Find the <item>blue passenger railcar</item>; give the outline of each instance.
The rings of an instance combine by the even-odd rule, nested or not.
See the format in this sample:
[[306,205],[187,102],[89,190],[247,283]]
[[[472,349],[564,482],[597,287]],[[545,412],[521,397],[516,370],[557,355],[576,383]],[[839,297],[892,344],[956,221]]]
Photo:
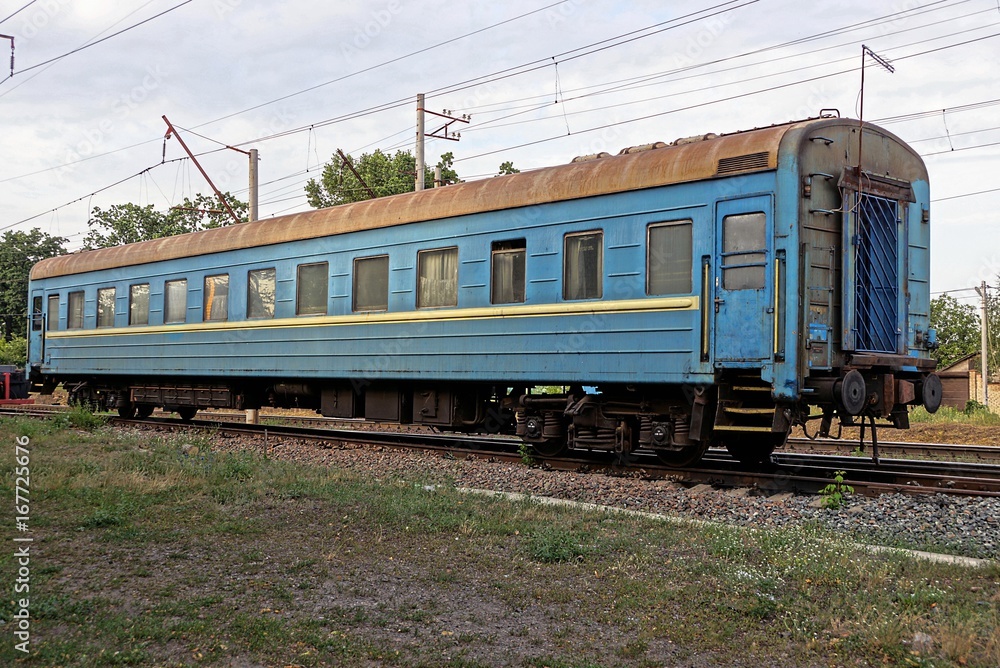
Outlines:
[[[66,385],[74,399],[115,407],[125,416],[163,406],[189,418],[202,407],[310,406],[325,415],[410,422],[464,430],[514,431],[543,454],[574,448],[654,451],[667,463],[695,462],[712,442],[724,444],[742,461],[762,461],[816,405],[822,429],[866,415],[906,428],[908,404],[937,408],[940,398],[929,319],[929,191],[925,166],[912,148],[880,128],[856,121],[821,118],[717,137],[710,135],[637,148],[545,169],[45,260],[30,275],[29,373],[36,386]],[[557,394],[537,392],[542,385],[562,388]]]

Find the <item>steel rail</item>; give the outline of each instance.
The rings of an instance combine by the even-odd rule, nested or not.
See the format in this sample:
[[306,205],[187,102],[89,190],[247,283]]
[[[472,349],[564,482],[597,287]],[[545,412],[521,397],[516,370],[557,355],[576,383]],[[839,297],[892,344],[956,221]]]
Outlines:
[[[939,493],[975,496],[1000,496],[1000,467],[978,464],[949,463],[943,471],[941,461],[884,460],[878,465],[862,458],[784,453],[775,456],[773,462],[750,470],[720,450],[711,450],[698,467],[680,469],[662,466],[654,456],[634,453],[619,458],[605,452],[579,453],[564,457],[535,459],[547,468],[568,471],[602,472],[614,475],[627,474],[653,479],[664,479],[686,484],[708,484],[729,487],[750,487],[767,494],[786,492],[816,494],[831,481],[835,471],[845,471],[844,482],[851,485],[858,494],[875,495],[890,492],[913,494]],[[253,425],[206,420],[187,422],[177,419],[128,420],[113,418],[112,423],[173,429],[195,428],[227,433],[268,437],[334,441],[437,452],[443,455],[487,458],[503,461],[520,461],[519,440],[507,437],[488,437],[467,435],[291,427],[268,425]]]
[[[987,445],[905,442],[887,442],[879,441],[879,456],[898,457],[912,457],[926,459],[934,458],[992,462],[1000,463],[1000,447]],[[778,452],[803,452],[812,453],[855,452],[860,447],[858,442],[845,439],[823,439],[789,438],[788,447]],[[870,443],[866,443],[863,454],[870,456],[871,448]]]

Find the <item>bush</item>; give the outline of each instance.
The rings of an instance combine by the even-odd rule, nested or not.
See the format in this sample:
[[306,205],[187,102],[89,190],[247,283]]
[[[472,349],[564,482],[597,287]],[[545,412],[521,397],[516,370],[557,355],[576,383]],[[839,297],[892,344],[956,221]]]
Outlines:
[[971,415],[979,413],[989,412],[987,406],[975,400],[968,400],[965,407],[963,412],[967,415]]
[[15,337],[8,341],[0,341],[0,364],[5,365],[13,365],[22,368],[26,365],[27,359],[27,342],[26,338]]

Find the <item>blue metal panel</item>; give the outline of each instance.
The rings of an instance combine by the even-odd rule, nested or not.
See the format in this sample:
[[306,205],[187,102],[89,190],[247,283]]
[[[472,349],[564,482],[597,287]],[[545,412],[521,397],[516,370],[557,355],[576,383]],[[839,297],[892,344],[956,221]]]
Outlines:
[[[287,377],[374,380],[418,378],[480,381],[637,382],[707,382],[712,378],[691,367],[698,341],[698,311],[690,309],[681,311],[657,311],[634,313],[587,313],[533,317],[491,317],[464,320],[413,320],[400,322],[343,324],[297,323],[286,326],[247,328],[186,328],[175,333],[164,327],[150,333],[56,337],[49,340],[52,373]],[[609,354],[608,340],[614,340],[614,354]]]
[[[916,349],[925,355],[930,340],[936,338],[930,328],[929,316],[930,312],[930,226],[929,213],[925,219],[924,214],[929,202],[929,189],[926,181],[917,181],[911,184],[917,202],[907,205],[907,289],[906,294],[907,344],[912,354],[916,354]],[[916,342],[918,332],[923,334],[923,344]]]
[[[716,255],[713,210],[709,203],[741,193],[773,191],[774,175],[770,172],[541,205],[519,210],[498,211],[375,230],[37,281],[35,287],[61,291],[83,288],[91,300],[101,286],[115,286],[118,291],[118,333],[90,329],[87,336],[50,338],[51,372],[59,374],[203,375],[326,378],[491,380],[608,383],[712,383],[713,359],[702,360],[699,310],[582,313],[531,317],[506,317],[435,320],[421,315],[491,308],[489,284],[490,242],[518,238],[526,239],[526,306],[567,303],[562,297],[562,245],[567,233],[598,229],[605,231],[603,300],[568,303],[582,305],[645,299],[645,247],[648,224],[691,219],[693,224],[692,293],[697,303],[702,281],[699,257]],[[351,316],[351,275],[354,259],[387,253],[389,257],[389,314],[421,314],[406,322],[385,322],[375,318],[354,324],[324,324],[323,317],[294,317],[294,268],[301,263],[329,261],[329,318]],[[420,250],[449,246],[459,247],[459,301],[457,309],[415,311],[416,255]],[[246,277],[248,270],[276,267],[277,294],[274,326],[248,328],[241,324],[246,304]],[[202,323],[202,287],[205,275],[230,274],[230,319],[226,328],[189,327]],[[126,326],[128,285],[139,281],[151,283],[153,332],[141,333]],[[178,278],[188,279],[188,327],[162,324],[162,282]]]

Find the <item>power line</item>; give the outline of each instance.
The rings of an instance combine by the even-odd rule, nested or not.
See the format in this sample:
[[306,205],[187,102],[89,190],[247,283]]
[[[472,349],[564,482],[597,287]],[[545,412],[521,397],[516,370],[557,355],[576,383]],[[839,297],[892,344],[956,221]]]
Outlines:
[[[772,91],[777,89],[795,85],[833,76],[837,76],[849,72],[853,72],[853,67],[852,69],[833,73],[821,76],[784,84],[778,86],[774,86],[737,95],[717,100],[709,101],[679,109],[670,110],[663,112],[625,121],[609,124],[605,124],[594,128],[590,128],[572,133],[570,134],[580,134],[597,130],[603,129],[617,125],[620,125],[650,118],[689,109],[715,104],[719,102],[742,98],[751,95]],[[572,57],[580,57],[617,45],[618,44],[608,44],[616,39],[619,39],[623,36],[619,36],[615,38],[611,38],[566,52],[559,55],[572,54],[577,54]],[[939,48],[913,54],[910,54],[897,59],[900,60],[937,51],[946,48],[950,48],[990,38],[997,35],[993,34],[955,44],[947,45]],[[524,146],[550,141],[554,139],[561,138],[566,135],[561,134],[558,136],[539,140],[516,146],[489,152],[466,158],[462,158],[459,160],[466,160],[487,155],[505,150],[509,150],[513,148],[518,148]],[[636,37],[635,34],[643,31],[639,31],[633,31],[630,33],[625,33],[625,36],[630,36],[629,42],[630,41],[656,33],[650,33]],[[92,196],[94,194],[98,193],[121,182],[121,181],[99,190],[84,197]],[[355,112],[347,116],[355,117],[366,114],[366,110],[361,112]],[[33,216],[17,223],[14,224],[16,225],[33,219],[45,214],[44,213],[37,216]],[[590,51],[586,51],[586,49],[596,46],[594,45],[605,45],[598,49],[594,49]],[[284,133],[280,133],[274,136],[282,136],[293,133],[291,131]],[[648,27],[642,30],[648,30],[654,27],[660,26],[663,24],[655,24],[654,26]],[[509,77],[508,71],[504,70],[499,73]],[[460,86],[463,84],[459,84],[449,88],[452,90],[459,90],[456,86]],[[80,200],[75,200],[67,204],[71,204]],[[477,79],[471,81],[480,81],[482,77]],[[62,207],[56,207],[57,208],[50,211],[54,211]],[[406,104],[409,104],[409,100],[407,97]],[[388,108],[385,104],[381,108]],[[381,109],[378,106],[372,109]],[[962,195],[963,196],[967,196],[973,193]],[[732,2],[728,3],[725,3],[725,5],[731,4]],[[709,10],[702,10],[702,13],[707,11]],[[724,6],[724,5],[718,5],[715,7]],[[940,112],[932,112],[936,114]],[[989,191],[981,191],[985,193]],[[267,138],[262,138],[260,141]],[[741,7],[746,5],[740,5]],[[310,126],[311,129],[314,126]],[[1,229],[7,229],[5,228],[0,228]]]
[[996,192],[1000,192],[1000,188],[993,188],[979,191],[960,194],[941,198],[936,198],[929,200],[932,202],[938,202],[955,199],[978,195]]
[[[530,72],[540,68],[524,69],[545,62],[544,68],[551,66],[552,59],[559,58],[568,54],[572,54],[625,37],[632,37],[629,42],[639,38],[634,36],[638,33],[660,27],[668,23],[675,22],[712,11],[733,4],[736,0],[728,2],[713,6],[670,20],[651,25],[641,29],[632,31],[610,38],[589,44],[551,57],[529,62],[524,64],[470,80],[432,91],[432,93],[441,94],[459,91],[471,86],[498,80],[489,78],[498,75],[510,76],[510,72],[514,70],[525,70],[519,74]],[[679,72],[719,63],[729,60],[766,51],[806,42],[852,31],[864,27],[871,27],[885,21],[899,18],[904,15],[909,15],[908,18],[940,9],[934,5],[941,5],[946,0],[940,0],[924,7],[887,14],[876,18],[818,33],[813,35],[722,59],[677,70]],[[392,59],[366,69],[273,100],[194,126],[199,127],[225,119],[314,89],[397,61],[478,33],[552,7],[561,3],[553,3],[544,7],[480,29],[398,58]],[[256,139],[239,142],[233,146],[241,146],[256,142],[274,139],[319,127],[355,119],[363,116],[411,105],[410,96],[357,111],[344,114],[319,122]],[[0,179],[0,183],[7,182],[36,175],[112,154],[158,141],[160,141],[156,138],[103,153],[97,154],[59,165],[4,179]],[[739,7],[721,10],[711,14],[687,21],[681,25],[711,17],[724,12],[744,7],[744,4]],[[963,4],[971,0],[964,0],[957,4]],[[641,37],[657,34],[661,30],[656,33],[650,33]],[[577,54],[574,58],[588,54]],[[496,119],[486,123],[495,122],[502,119]],[[965,18],[961,16],[950,20]],[[662,74],[652,76],[664,76]],[[477,127],[484,125],[480,123]]]
[[[573,93],[606,86],[614,86],[593,94],[626,90],[658,84],[652,82],[657,79],[669,77],[671,82],[712,75],[752,66],[756,66],[848,46],[855,46],[856,40],[752,63],[746,65],[700,73],[685,77],[672,77],[674,75],[755,55],[803,43],[825,39],[830,37],[871,27],[890,19],[898,20],[900,15],[914,10],[901,11],[831,30],[769,46],[713,60],[665,71],[637,76],[566,90],[565,93]],[[959,16],[953,16],[937,21],[892,32],[893,36],[958,20],[993,11],[989,9],[974,12]],[[542,99],[551,100],[551,92],[498,103],[485,104],[478,107],[470,107],[460,108],[461,112],[471,112],[502,104]],[[527,107],[538,108],[537,104],[493,110],[497,112]],[[942,7],[934,7],[912,15],[907,18],[942,9]],[[971,0],[963,0],[959,5]],[[979,26],[970,30],[983,28]],[[495,113],[489,111],[480,113]]]
[[[737,81],[713,84],[701,88],[687,89],[674,93],[658,96],[645,98],[572,112],[563,115],[580,115],[654,101],[709,90],[714,90],[729,86],[743,85],[749,82],[817,68],[855,60],[855,55],[846,58],[809,65],[761,75],[753,77],[744,77]],[[551,102],[527,110],[482,123],[464,131],[469,133],[481,130],[551,120],[551,117],[528,119],[505,124],[486,126],[492,123],[540,109],[553,107]],[[904,48],[917,45],[982,29],[982,26],[970,29],[900,45],[892,48]],[[560,104],[602,94],[608,91],[599,91],[561,100]],[[671,81],[703,76],[742,68],[742,66],[698,74]],[[786,57],[763,62],[773,62]]]
[[992,142],[988,143],[980,144],[965,147],[951,148],[949,150],[945,150],[921,154],[925,157],[946,154],[968,150],[988,147],[1000,145],[1000,142]]
[[[650,119],[743,98],[763,93],[843,75],[857,72],[854,68],[848,69],[760,89],[713,100],[646,115],[617,122],[604,124],[565,134],[561,134],[516,145],[502,148],[454,160],[456,163],[501,152],[544,143],[572,135],[584,134],[617,126]],[[958,43],[898,57],[893,61],[900,61],[950,48],[961,46],[999,36],[1000,32]]]
[[112,34],[72,50],[61,55],[16,71],[15,74],[21,74],[37,68],[62,59],[115,37],[147,23],[192,2],[194,0],[185,0],[176,5],[155,15]]
[[[730,11],[735,8],[723,9],[718,8],[744,1],[734,9],[742,8],[761,0],[728,0],[727,2],[649,26],[585,45],[568,51],[450,85],[430,90],[427,94],[443,95],[460,91],[476,85],[481,85],[551,67],[556,62],[572,60],[686,25],[694,21],[712,17]],[[412,104],[412,100],[410,96],[370,108],[266,136],[234,144],[236,146],[276,139],[377,112]],[[696,16],[713,10],[719,10],[704,16]],[[663,28],[664,24],[675,24]],[[683,18],[689,20],[680,22]],[[643,32],[647,34],[636,35]],[[612,44],[608,43],[622,40]]]
[[[505,20],[466,34],[378,64],[362,70],[248,108],[193,126],[198,128],[313,90],[320,87],[346,79],[476,34],[555,6],[566,0],[561,0],[536,10]],[[321,127],[358,118],[364,116],[410,105],[411,97],[402,98],[338,116],[315,123],[275,134],[232,144],[234,146],[242,146],[252,143],[274,139],[298,133],[312,128]],[[48,168],[0,180],[2,183],[32,176],[133,148],[158,141],[157,138],[145,141]],[[592,43],[564,53],[572,53],[616,39],[628,36],[672,22],[737,2],[738,0],[729,1],[697,12],[656,24],[611,38]],[[499,74],[506,74],[512,69],[521,69],[540,62],[548,63],[551,59],[548,58],[500,71]],[[711,17],[723,12],[700,16],[698,20]],[[478,81],[493,75],[485,75],[472,81]],[[464,89],[456,87],[452,92]],[[460,82],[457,87],[469,82]],[[760,0],[749,0],[749,4]]]
[[[156,0],[148,0],[147,2],[129,12],[124,16],[116,21],[83,44],[81,48],[88,46],[98,37],[119,24],[123,22],[128,18],[144,9]],[[55,63],[50,63],[45,67],[40,69],[26,78],[20,79],[18,83],[5,90],[0,96],[0,98],[10,93],[24,85],[52,67]],[[4,79],[0,84],[4,83],[8,80]],[[13,78],[13,72],[9,78]]]
[[883,125],[922,119],[938,116],[947,113],[952,113],[976,110],[1000,104],[1000,99],[994,99],[985,101],[947,108],[931,110],[877,119],[873,122]]
[[560,0],[540,8],[456,37],[444,41],[377,64],[327,81],[223,116],[200,124],[194,127],[201,127],[214,123],[288,99],[349,78],[363,74],[388,65],[452,43],[545,10],[565,2],[567,0]]
[[0,25],[36,2],[38,0],[30,0],[30,1],[6,17],[0,20]]
[[942,139],[949,139],[953,137],[963,136],[983,132],[988,132],[998,130],[1000,130],[1000,126],[993,126],[995,127],[983,128],[964,132],[952,133],[927,138],[912,140],[907,140],[907,143],[911,145],[916,143],[920,143],[930,141],[934,141]]
[[[939,36],[932,38],[921,40],[897,46],[891,48],[903,48],[920,44],[923,44],[933,40],[942,39],[965,33],[970,32],[970,30],[964,30],[960,31],[946,35]],[[472,131],[478,129],[484,129],[483,126],[492,123],[496,122],[517,114],[514,114],[509,116],[498,119],[494,119],[485,123],[480,123],[474,128],[470,128],[469,131]],[[809,69],[808,68],[798,68],[777,73],[768,75],[764,75],[761,77],[757,77],[757,79],[762,78],[769,76],[797,71],[804,69]],[[612,107],[617,106],[623,106],[621,105],[612,105],[608,107],[603,107],[580,112],[573,112],[576,113],[589,113],[594,111],[605,110]],[[982,105],[984,103],[978,103],[975,105],[967,105],[964,107],[958,107],[954,110],[963,110],[967,108],[974,108]],[[658,98],[645,98],[647,99],[631,102],[625,104],[632,104],[640,102],[647,102],[653,99],[660,99]],[[928,53],[939,49],[933,49],[927,51],[916,54],[911,54],[908,56],[904,56],[904,58],[908,58],[916,55],[920,55],[923,53]],[[391,146],[384,150],[392,150],[395,148],[397,148],[405,143],[405,142],[401,143],[398,143]],[[836,61],[829,61],[824,64],[834,64],[839,62],[843,62],[843,60],[853,60],[853,56],[849,59],[844,59]],[[796,42],[800,42],[807,41],[816,37],[824,35],[822,34],[817,36],[813,36],[809,38],[804,38],[800,40],[796,40]],[[972,41],[978,41],[976,40],[969,40],[969,41],[947,46],[942,48],[948,48],[952,46],[956,46],[968,43]],[[537,107],[533,107],[532,110],[535,109],[552,106],[550,102]],[[749,55],[747,54],[739,54],[739,55],[717,61],[719,62],[742,56],[743,55]],[[842,28],[829,32],[832,33],[841,33],[846,30]],[[924,25],[909,29],[909,30],[913,30],[923,28],[928,26],[926,24]],[[561,134],[557,137],[552,138],[545,140],[540,141],[548,141],[552,139],[559,138],[567,135]],[[786,58],[784,57],[776,59],[772,59],[764,62],[772,62],[775,60],[780,60]],[[756,53],[760,51],[768,50],[772,47],[768,47],[751,53]],[[527,121],[522,122],[533,122],[536,120],[550,120],[546,118],[547,119],[534,119]],[[693,76],[703,76],[706,74],[712,74],[718,71],[711,73],[706,73],[695,75]],[[924,113],[935,114],[940,112],[937,111],[930,112],[922,112]],[[977,30],[983,28],[983,25],[978,27],[971,30]],[[530,144],[523,144],[512,148],[517,148],[521,146],[531,145]],[[743,81],[737,83],[745,83],[749,79],[744,79]],[[831,47],[825,47],[827,48],[815,50],[817,51],[821,51]],[[487,154],[478,154],[480,155],[470,157],[479,157]],[[404,130],[393,134],[399,134],[406,131]],[[808,66],[811,67],[817,67],[823,64],[818,64],[820,65]],[[682,71],[685,69],[694,69],[692,68],[685,68],[677,71]],[[465,160],[471,158],[461,158],[458,160]],[[942,22],[936,22],[930,25],[935,25]],[[597,129],[602,129],[608,126],[603,126]],[[815,79],[810,79],[806,81],[811,81]],[[585,130],[581,132],[586,132],[590,130]],[[853,24],[856,26],[862,24]],[[773,90],[771,88],[764,90]],[[577,97],[586,97],[587,95],[582,96]],[[532,99],[530,98],[521,98],[524,99]],[[981,12],[973,12],[977,14]],[[793,54],[796,55],[803,55],[801,54]],[[684,91],[687,92],[694,92],[692,91]],[[670,97],[668,96],[660,96],[663,97]],[[727,99],[734,99],[732,98],[724,98]],[[492,126],[495,127],[502,127],[500,126]],[[539,142],[531,142],[534,143],[541,143]],[[862,22],[865,23],[871,23],[869,22]],[[579,99],[577,98],[570,98],[573,99]],[[888,15],[890,17],[894,15]],[[961,16],[956,18],[962,18]],[[761,64],[760,62],[755,64]],[[728,85],[727,83],[722,85]],[[596,92],[591,94],[597,94]],[[672,113],[671,111],[666,113]],[[375,143],[381,143],[380,141]],[[962,196],[968,196],[967,194]],[[985,36],[988,38],[989,36]]]
[[94,191],[48,210],[13,223],[0,227],[0,231],[7,230],[45,215],[49,214],[93,196],[135,178],[139,177],[157,167],[162,165],[190,159],[186,157],[161,162],[146,168],[136,173],[105,186]]

